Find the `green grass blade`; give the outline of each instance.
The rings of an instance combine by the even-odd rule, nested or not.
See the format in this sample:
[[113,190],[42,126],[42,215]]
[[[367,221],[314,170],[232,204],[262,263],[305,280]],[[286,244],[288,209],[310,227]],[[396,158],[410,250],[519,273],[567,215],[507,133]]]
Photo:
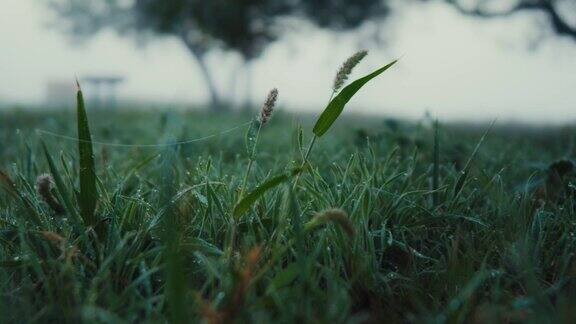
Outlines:
[[452,205],[455,203],[460,194],[460,193],[464,186],[471,168],[472,162],[476,156],[485,139],[495,123],[495,121],[490,124],[490,125],[484,133],[475,147],[471,155],[467,161],[456,182],[453,192]]
[[437,119],[434,125],[434,140],[433,163],[433,167],[432,188],[433,192],[432,196],[433,200],[433,206],[436,207],[439,205],[439,201],[440,199],[438,189],[439,191],[440,175],[440,151],[439,128],[439,124]]
[[289,219],[292,226],[294,244],[295,246],[296,263],[298,267],[298,276],[301,282],[302,283],[306,282],[309,274],[307,270],[307,266],[309,258],[305,248],[305,236],[301,209],[294,193],[292,186],[287,186],[283,199],[282,208],[286,213],[287,219]]
[[258,121],[257,120],[253,120],[245,134],[246,151],[248,156],[252,157],[256,143],[257,135],[260,125]]
[[491,278],[500,276],[499,272],[495,270],[491,271],[490,270],[480,269],[462,288],[458,293],[448,304],[446,312],[446,317],[453,320],[453,322],[465,322],[464,319],[469,311],[469,304],[473,302],[474,296],[483,284]]
[[181,252],[181,243],[183,235],[182,227],[179,222],[180,216],[177,206],[172,203],[177,191],[178,176],[176,166],[177,147],[170,147],[165,150],[161,164],[160,198],[162,205],[166,207],[166,211],[162,217],[161,228],[161,238],[164,245],[164,251],[166,283],[164,290],[166,301],[171,323],[186,323],[187,314],[186,301],[186,276],[184,270],[184,261]]
[[301,273],[300,268],[298,263],[295,262],[290,264],[285,268],[277,273],[274,278],[272,278],[268,287],[266,291],[267,294],[277,291],[282,288],[286,287],[292,283]]
[[78,86],[77,97],[77,117],[78,139],[79,159],[80,167],[79,171],[80,185],[79,203],[82,217],[86,225],[94,227],[97,221],[94,213],[97,201],[97,196],[96,179],[94,157],[92,144],[88,121],[81,89]]
[[84,227],[79,216],[70,199],[71,195],[67,191],[63,180],[55,165],[54,161],[49,153],[45,143],[42,143],[42,145],[48,164],[51,173],[53,177],[56,188],[62,200],[65,209],[70,216],[79,233],[80,232],[84,232]]
[[8,175],[1,171],[0,172],[0,185],[3,186],[8,194],[15,198],[19,196],[15,185]]
[[233,211],[233,216],[237,219],[249,210],[253,204],[269,190],[287,181],[301,172],[303,168],[297,168],[289,172],[272,178],[266,181],[260,185],[255,189],[248,194],[240,201],[236,205]]
[[333,99],[330,102],[318,119],[313,129],[313,133],[319,137],[326,133],[342,112],[345,106],[358,91],[367,83],[394,65],[397,61],[396,59],[387,65],[373,72],[372,73],[353,82],[347,86]]
[[40,216],[37,211],[33,206],[29,199],[26,195],[21,194],[21,192],[17,189],[16,185],[9,176],[2,171],[0,171],[0,187],[4,187],[5,191],[14,199],[20,200],[23,205],[27,211],[29,218],[33,221],[36,226],[42,226],[42,222]]

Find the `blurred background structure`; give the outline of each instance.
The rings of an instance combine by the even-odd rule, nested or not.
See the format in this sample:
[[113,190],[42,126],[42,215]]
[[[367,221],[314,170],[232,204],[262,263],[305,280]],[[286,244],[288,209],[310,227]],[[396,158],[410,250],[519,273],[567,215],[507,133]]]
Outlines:
[[[253,107],[252,101],[259,101],[269,88],[278,86],[285,109],[315,111],[322,109],[335,69],[348,55],[363,47],[371,51],[366,68],[358,70],[359,75],[402,55],[402,62],[396,70],[365,91],[366,95],[354,103],[354,111],[416,118],[427,111],[444,118],[488,120],[495,117],[533,121],[564,122],[576,119],[576,0],[186,0],[8,0],[0,16],[0,42],[6,50],[1,53],[0,101],[66,106],[66,100],[58,101],[65,88],[60,80],[72,79],[77,74],[94,85],[86,90],[96,99],[100,82],[88,75],[115,76],[114,70],[127,78],[118,92],[121,101],[135,100],[208,107],[212,109]],[[43,83],[47,90],[45,103],[37,92]],[[99,99],[103,106],[113,104],[115,99]]]
[[116,75],[88,75],[83,78],[82,82],[84,89],[88,86],[87,92],[92,96],[88,99],[93,108],[101,109],[104,108],[112,109],[116,108],[117,87],[124,81],[124,78]]
[[54,108],[60,107],[63,108],[68,108],[73,107],[75,100],[75,96],[74,87],[71,85],[70,80],[62,79],[52,79],[48,80],[47,79],[45,97],[44,103],[49,107]]

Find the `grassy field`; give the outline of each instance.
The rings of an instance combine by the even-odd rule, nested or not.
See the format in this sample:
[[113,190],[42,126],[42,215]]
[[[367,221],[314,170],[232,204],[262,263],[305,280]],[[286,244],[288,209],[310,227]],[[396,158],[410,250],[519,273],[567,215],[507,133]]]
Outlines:
[[[77,138],[75,111],[37,112],[12,110],[0,113],[0,294],[0,323],[41,322],[234,322],[425,322],[448,323],[479,322],[574,322],[576,318],[576,264],[574,260],[576,222],[572,164],[574,129],[540,129],[497,124],[483,137],[489,125],[435,125],[429,120],[406,123],[388,119],[345,116],[326,135],[318,139],[307,166],[298,177],[293,170],[302,164],[314,119],[305,116],[299,118],[279,111],[260,133],[257,149],[253,151],[247,125],[222,135],[183,145],[168,145],[160,147],[122,147],[75,141],[36,132],[37,128]],[[129,144],[157,143],[166,144],[218,133],[251,120],[249,115],[174,111],[89,111],[89,123],[94,141]],[[79,152],[88,146],[93,147],[96,191],[86,197],[86,164]],[[257,197],[238,211],[242,197]],[[261,196],[253,196],[259,184],[266,189]],[[250,157],[255,152],[250,174],[246,172]],[[97,205],[91,215],[85,211],[93,202]],[[268,186],[276,178],[278,186]],[[38,176],[49,173],[53,179]],[[298,129],[303,126],[301,141]]]

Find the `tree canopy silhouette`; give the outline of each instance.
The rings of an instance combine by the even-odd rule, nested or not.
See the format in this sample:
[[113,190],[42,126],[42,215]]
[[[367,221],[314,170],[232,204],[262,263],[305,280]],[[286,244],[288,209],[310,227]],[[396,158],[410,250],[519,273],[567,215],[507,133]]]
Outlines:
[[508,1],[498,0],[476,0],[472,1],[454,0],[442,0],[457,9],[461,14],[483,18],[487,18],[508,17],[516,14],[529,12],[540,13],[547,17],[549,25],[556,34],[568,37],[576,41],[576,0],[512,0]]
[[[218,48],[238,53],[246,66],[263,52],[265,48],[282,36],[284,18],[297,18],[290,21],[308,21],[320,28],[338,31],[354,30],[369,21],[383,22],[391,13],[391,0],[186,0],[41,0],[47,1],[60,18],[57,22],[66,32],[85,40],[107,26],[115,29],[122,34],[132,34],[140,38],[152,35],[170,35],[180,40],[190,52],[197,63],[209,92],[212,107],[221,107],[222,101],[210,68],[206,60],[206,54],[214,48]],[[436,0],[452,6],[465,15],[484,18],[507,17],[522,12],[539,12],[549,18],[550,27],[559,35],[567,36],[576,41],[576,0]],[[409,3],[424,2],[433,0],[417,0]]]
[[140,0],[129,2],[118,0],[48,0],[51,7],[62,19],[58,23],[65,31],[74,36],[85,39],[108,27],[114,28],[122,34],[134,34],[140,37],[157,34],[174,36],[184,44],[198,64],[211,98],[212,107],[221,107],[221,99],[210,69],[206,61],[206,54],[212,49],[217,47],[237,52],[246,60],[250,60],[258,56],[267,45],[278,38],[280,32],[272,26],[277,17],[288,14],[291,10],[286,1],[271,0]]
[[220,48],[238,53],[246,63],[258,57],[266,47],[281,36],[282,30],[278,23],[280,18],[287,17],[303,18],[322,28],[338,30],[347,30],[356,28],[369,19],[384,17],[388,12],[387,1],[377,0],[359,0],[355,1],[339,0],[189,0],[135,0],[131,2],[120,0],[46,0],[59,17],[57,24],[70,34],[85,40],[108,26],[123,34],[133,34],[140,38],[155,34],[175,36],[185,45],[197,63],[210,94],[212,107],[220,107],[221,99],[210,69],[206,61],[206,55],[211,49]]

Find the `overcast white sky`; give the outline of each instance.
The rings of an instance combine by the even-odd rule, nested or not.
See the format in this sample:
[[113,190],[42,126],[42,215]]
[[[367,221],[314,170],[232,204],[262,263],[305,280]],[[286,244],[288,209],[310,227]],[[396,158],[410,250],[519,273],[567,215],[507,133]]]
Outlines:
[[[386,35],[389,43],[381,50],[371,45],[371,54],[354,75],[359,76],[388,62],[393,58],[403,56],[400,64],[361,91],[361,95],[350,103],[349,110],[398,116],[420,117],[427,110],[444,119],[488,120],[496,117],[501,120],[516,119],[535,122],[576,122],[576,43],[568,39],[549,37],[534,51],[529,51],[530,35],[537,27],[532,16],[519,16],[509,20],[478,21],[460,16],[449,8],[439,5],[422,5],[406,11],[390,23]],[[74,76],[105,72],[124,75],[127,79],[119,91],[122,97],[142,100],[200,102],[206,99],[206,93],[194,62],[181,44],[174,39],[166,38],[153,41],[143,48],[137,46],[133,40],[116,36],[113,32],[100,34],[84,46],[74,46],[68,38],[47,27],[51,15],[38,0],[3,0],[0,16],[0,102],[39,103],[44,99],[46,81],[52,80],[73,80]],[[304,28],[283,41],[272,45],[255,65],[252,95],[259,102],[271,86],[279,87],[283,108],[297,110],[321,110],[326,101],[335,71],[342,60],[360,47],[352,35],[340,37]],[[237,58],[221,53],[210,56],[210,63],[218,69],[216,76],[223,90],[229,89],[229,71],[234,69]]]

